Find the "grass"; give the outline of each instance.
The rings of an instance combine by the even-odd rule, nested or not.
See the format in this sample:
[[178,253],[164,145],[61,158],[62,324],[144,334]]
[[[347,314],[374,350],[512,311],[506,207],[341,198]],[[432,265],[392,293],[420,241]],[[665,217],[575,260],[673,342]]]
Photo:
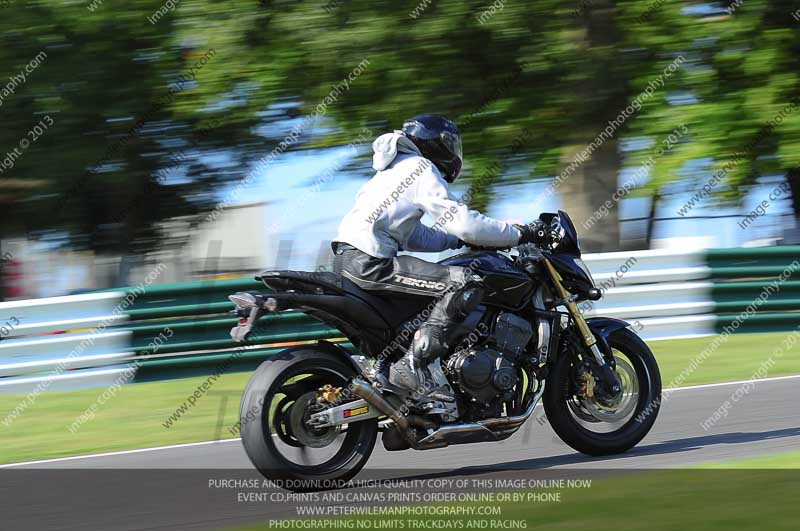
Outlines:
[[649,343],[658,361],[664,387],[668,387],[673,382],[678,386],[684,386],[750,379],[771,356],[776,364],[770,367],[768,377],[795,374],[800,374],[800,343],[793,348],[783,348],[782,356],[774,354],[776,348],[782,347],[782,342],[791,332],[773,333],[730,335],[728,341],[720,346],[682,380],[679,376],[701,352],[711,344],[716,337],[708,337],[678,340],[656,341]]
[[[354,517],[320,521],[317,529],[361,529],[377,528],[379,520],[394,519],[395,525],[380,529],[503,529],[503,525],[476,524],[475,520],[499,520],[506,523],[504,528],[521,528],[537,530],[630,531],[672,531],[685,528],[722,531],[739,530],[797,530],[796,494],[800,489],[800,451],[776,455],[682,470],[628,472],[611,478],[593,479],[590,488],[547,489],[536,491],[518,491],[527,494],[560,492],[559,500],[489,503],[485,502],[459,503],[459,506],[491,506],[500,508],[501,516],[452,517],[448,516],[360,516],[358,526]],[[250,531],[287,528],[280,525],[266,526],[264,522],[229,531]],[[517,527],[509,527],[513,521]]]
[[[228,429],[237,422],[239,400],[250,373],[235,373],[221,376],[207,393],[170,428],[165,428],[163,424],[169,417],[206,378],[200,377],[162,382],[127,385],[97,409],[96,417],[82,425],[74,434],[67,427],[94,402],[105,389],[93,389],[65,392],[43,393],[9,428],[0,422],[0,463],[6,463],[209,440],[236,437]],[[679,385],[688,385],[749,379],[786,335],[785,333],[734,335]],[[661,367],[662,380],[667,386],[713,338],[704,338],[655,342],[651,344]],[[800,356],[790,351],[783,355],[770,370],[769,376],[800,374]],[[24,395],[0,395],[0,420],[23,399]]]
[[[561,492],[560,501],[484,503],[465,503],[460,505],[500,506],[501,516],[451,517],[390,516],[397,522],[394,526],[381,529],[501,529],[503,525],[487,526],[474,520],[500,520],[508,528],[555,531],[561,530],[658,531],[671,531],[684,528],[722,531],[739,530],[797,530],[796,494],[800,486],[800,479],[796,472],[767,470],[733,471],[689,471],[684,470],[632,474],[625,477],[593,481],[590,489],[566,489]],[[315,527],[319,529],[377,528],[377,522],[387,517],[361,516],[361,526],[347,526],[346,522],[354,519],[341,519],[341,525],[332,526],[330,522]],[[250,531],[286,528],[262,523],[238,528],[234,531]],[[425,527],[436,524],[444,527]]]
[[[7,463],[66,456],[237,437],[228,431],[237,421],[240,397],[249,378],[250,373],[235,373],[221,376],[204,396],[176,422],[168,429],[163,424],[175,411],[207,378],[200,377],[152,383],[124,385],[117,394],[97,409],[95,418],[86,422],[73,434],[68,428],[103,392],[105,388],[41,394],[29,408],[8,427],[0,423],[0,463]],[[0,413],[10,411],[23,399],[25,395],[0,395]]]
[[703,468],[712,469],[741,469],[774,470],[778,469],[783,470],[795,470],[800,469],[800,451],[788,452],[734,461],[704,465]]

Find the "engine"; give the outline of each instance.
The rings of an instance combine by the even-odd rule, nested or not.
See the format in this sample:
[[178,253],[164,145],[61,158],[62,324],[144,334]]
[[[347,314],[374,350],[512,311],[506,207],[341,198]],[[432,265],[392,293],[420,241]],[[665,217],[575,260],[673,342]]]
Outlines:
[[494,332],[484,346],[460,351],[450,357],[447,363],[448,371],[462,390],[481,404],[488,404],[499,397],[504,400],[510,399],[519,377],[515,363],[535,334],[529,322],[511,313],[503,312],[496,319]]

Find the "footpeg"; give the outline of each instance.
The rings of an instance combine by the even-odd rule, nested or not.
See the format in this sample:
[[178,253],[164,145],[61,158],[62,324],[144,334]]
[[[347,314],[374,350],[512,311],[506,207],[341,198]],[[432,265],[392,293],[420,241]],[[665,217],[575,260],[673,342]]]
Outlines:
[[421,406],[421,410],[426,414],[445,414],[449,413],[449,410],[445,408],[443,404],[436,402],[429,402]]
[[427,397],[440,402],[446,402],[450,403],[455,402],[455,397],[451,395],[438,390],[434,390],[426,394]]

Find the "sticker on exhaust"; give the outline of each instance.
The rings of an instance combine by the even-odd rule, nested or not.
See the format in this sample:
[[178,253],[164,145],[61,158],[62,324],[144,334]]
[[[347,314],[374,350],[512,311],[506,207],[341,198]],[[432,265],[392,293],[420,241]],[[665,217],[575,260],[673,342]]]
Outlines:
[[358,408],[345,410],[343,414],[344,418],[350,418],[356,416],[365,414],[369,412],[369,406],[366,405]]

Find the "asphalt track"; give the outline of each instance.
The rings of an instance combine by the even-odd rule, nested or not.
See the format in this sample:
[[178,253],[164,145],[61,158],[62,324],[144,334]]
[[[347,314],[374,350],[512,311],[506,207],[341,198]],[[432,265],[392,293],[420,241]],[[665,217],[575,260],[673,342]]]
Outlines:
[[[693,387],[672,391],[664,402],[654,429],[635,449],[618,456],[594,458],[578,454],[555,437],[539,406],[528,424],[508,441],[458,446],[422,452],[386,452],[379,443],[362,477],[377,477],[501,477],[497,474],[561,477],[613,470],[675,468],[750,457],[800,449],[800,418],[796,409],[800,396],[800,376],[760,380],[746,395],[730,405],[727,416],[706,431],[701,425],[742,386],[736,383]],[[271,518],[293,516],[291,506],[275,503],[237,504],[232,493],[211,489],[205,481],[210,477],[233,477],[233,470],[249,476],[251,467],[238,440],[6,466],[0,472],[0,510],[11,510],[10,529],[221,529],[245,523],[263,523]],[[18,494],[27,487],[24,497]]]

